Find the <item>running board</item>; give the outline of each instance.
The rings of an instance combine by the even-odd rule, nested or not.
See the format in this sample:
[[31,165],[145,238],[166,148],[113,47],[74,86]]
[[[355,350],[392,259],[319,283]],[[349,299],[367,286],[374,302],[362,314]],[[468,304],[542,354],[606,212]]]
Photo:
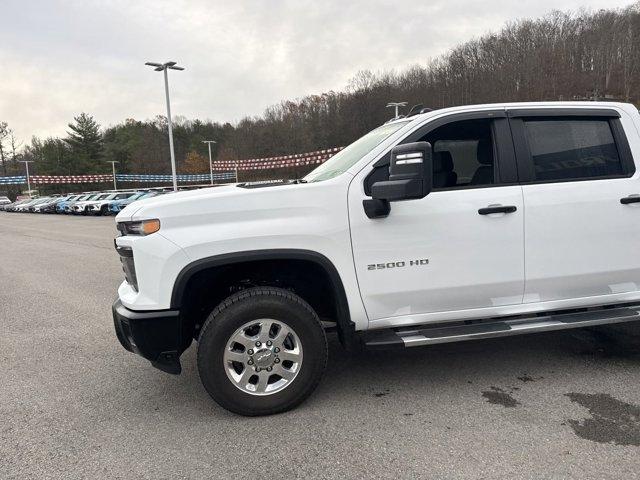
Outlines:
[[640,304],[622,307],[608,308],[568,313],[559,313],[540,316],[523,317],[501,320],[488,320],[476,323],[450,326],[428,326],[379,330],[373,330],[366,333],[363,340],[366,349],[383,349],[397,347],[411,347],[508,336],[611,324],[636,321],[640,321]]

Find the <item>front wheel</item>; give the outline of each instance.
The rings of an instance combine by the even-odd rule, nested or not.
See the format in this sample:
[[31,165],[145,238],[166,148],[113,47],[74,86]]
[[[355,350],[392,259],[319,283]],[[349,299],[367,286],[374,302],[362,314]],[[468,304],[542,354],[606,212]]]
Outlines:
[[250,416],[275,414],[292,409],[306,399],[315,389],[319,383],[327,363],[328,349],[325,333],[316,313],[304,300],[289,291],[277,288],[258,287],[245,290],[231,296],[221,303],[209,316],[200,333],[197,358],[199,374],[208,393],[219,405],[235,413]]

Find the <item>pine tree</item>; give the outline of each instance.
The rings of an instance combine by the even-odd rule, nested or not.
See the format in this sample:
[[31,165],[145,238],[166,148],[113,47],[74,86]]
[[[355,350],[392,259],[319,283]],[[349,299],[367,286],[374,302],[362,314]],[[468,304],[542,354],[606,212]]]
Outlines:
[[103,166],[101,162],[103,155],[103,142],[99,124],[90,115],[83,113],[74,118],[75,123],[68,124],[70,130],[65,141],[71,149],[72,165],[73,173],[81,174],[86,173],[96,173],[103,170]]

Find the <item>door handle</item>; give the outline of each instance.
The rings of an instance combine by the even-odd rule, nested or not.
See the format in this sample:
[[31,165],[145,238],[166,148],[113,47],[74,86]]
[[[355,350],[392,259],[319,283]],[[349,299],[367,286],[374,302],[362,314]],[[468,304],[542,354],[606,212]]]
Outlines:
[[517,211],[517,206],[508,206],[496,205],[494,206],[490,206],[483,208],[479,209],[478,212],[481,215],[486,215],[500,213],[506,213],[504,214],[512,213]]
[[636,195],[638,196],[630,196],[620,199],[620,203],[624,205],[635,203],[640,203],[640,195]]

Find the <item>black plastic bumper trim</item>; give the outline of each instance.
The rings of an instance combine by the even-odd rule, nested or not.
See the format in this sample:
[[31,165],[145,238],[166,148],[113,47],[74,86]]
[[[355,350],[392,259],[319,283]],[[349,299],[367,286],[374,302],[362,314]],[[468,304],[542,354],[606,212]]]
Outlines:
[[118,298],[113,304],[112,311],[116,335],[122,346],[127,350],[137,354],[150,361],[154,367],[171,374],[181,374],[181,366],[179,357],[186,348],[181,340],[181,329],[180,312],[176,310],[146,311],[135,311],[126,309]]

